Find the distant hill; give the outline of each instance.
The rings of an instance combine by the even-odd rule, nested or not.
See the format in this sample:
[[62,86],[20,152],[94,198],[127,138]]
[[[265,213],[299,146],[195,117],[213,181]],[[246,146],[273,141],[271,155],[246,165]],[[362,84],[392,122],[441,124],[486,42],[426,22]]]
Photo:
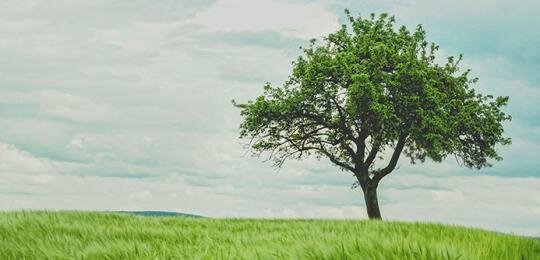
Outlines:
[[174,212],[162,211],[115,211],[118,213],[123,213],[132,214],[140,216],[151,217],[181,217],[200,218],[204,218],[203,216],[191,214]]

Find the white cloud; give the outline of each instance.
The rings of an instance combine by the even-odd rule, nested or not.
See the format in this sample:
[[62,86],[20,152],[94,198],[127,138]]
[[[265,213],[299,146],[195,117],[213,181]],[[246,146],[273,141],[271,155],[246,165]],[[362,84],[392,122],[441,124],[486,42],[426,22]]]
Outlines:
[[96,31],[94,36],[96,41],[102,42],[108,44],[112,44],[126,49],[132,51],[145,51],[154,50],[159,47],[173,30],[183,24],[180,22],[138,22],[127,25],[129,26],[113,29],[110,28],[106,29],[100,29]]
[[39,100],[41,112],[46,116],[57,118],[70,120],[76,122],[86,123],[97,122],[107,122],[114,119],[116,116],[116,112],[109,105],[97,103],[76,95],[61,92],[53,90],[45,90],[40,92],[40,96]]
[[338,28],[337,18],[334,14],[325,9],[324,6],[318,3],[296,3],[266,0],[258,1],[232,0],[220,0],[218,3],[202,12],[197,13],[193,19],[193,23],[198,23],[207,26],[210,30],[225,31],[258,31],[273,30],[288,35],[306,38],[318,37],[334,31]]
[[[26,152],[20,150],[16,148],[11,145],[0,142],[0,173],[7,176],[12,175],[24,174],[25,175],[34,175],[39,176],[45,174],[52,174],[56,172],[54,163],[46,159],[37,158]],[[39,179],[42,177],[36,177]]]
[[147,200],[152,198],[153,196],[151,192],[147,190],[143,190],[141,191],[137,191],[129,195],[129,198],[137,200]]

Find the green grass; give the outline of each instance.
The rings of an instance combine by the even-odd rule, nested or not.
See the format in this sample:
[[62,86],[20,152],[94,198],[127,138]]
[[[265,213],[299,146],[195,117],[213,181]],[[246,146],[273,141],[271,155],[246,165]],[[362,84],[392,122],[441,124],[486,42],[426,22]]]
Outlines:
[[540,241],[521,237],[468,228],[430,224],[390,222],[382,221],[294,220],[221,219],[158,217],[143,217],[125,214],[112,214],[92,212],[0,212],[0,259],[131,259],[135,258],[152,259],[423,259],[540,259]]

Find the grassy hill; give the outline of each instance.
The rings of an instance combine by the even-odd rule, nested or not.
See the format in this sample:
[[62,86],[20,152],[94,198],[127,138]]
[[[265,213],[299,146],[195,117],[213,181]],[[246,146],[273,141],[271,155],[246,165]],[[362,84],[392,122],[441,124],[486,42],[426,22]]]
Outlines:
[[131,259],[135,258],[168,259],[320,259],[540,259],[540,241],[521,237],[474,229],[431,224],[367,221],[309,220],[212,219],[206,218],[156,217],[151,218],[118,213],[76,212],[0,212],[0,259],[41,259],[45,258],[64,259],[80,258],[99,259]]

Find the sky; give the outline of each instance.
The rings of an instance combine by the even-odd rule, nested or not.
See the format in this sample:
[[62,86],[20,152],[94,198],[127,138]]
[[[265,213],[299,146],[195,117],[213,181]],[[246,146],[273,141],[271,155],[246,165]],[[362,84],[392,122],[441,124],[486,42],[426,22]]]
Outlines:
[[540,236],[540,118],[540,56],[539,3],[535,1],[434,1],[428,0],[384,1],[176,0],[64,1],[4,0],[0,2],[0,210],[42,209],[57,210],[157,210],[182,212],[214,217],[313,218],[367,218],[361,190],[351,188],[354,178],[325,160],[289,161],[279,171],[262,158],[250,157],[238,136],[239,110],[231,105],[232,98],[242,103],[260,95],[265,82],[279,85],[287,79],[294,59],[301,53],[299,47],[336,30],[345,22],[343,9],[348,8],[355,15],[386,12],[395,15],[397,22],[411,28],[422,23],[430,40],[439,44],[441,57],[464,53],[463,67],[472,69],[472,75],[481,78],[476,87],[481,93],[511,96],[506,110],[514,119],[504,126],[513,143],[498,149],[504,160],[480,171],[461,167],[453,160],[412,165],[402,159],[397,170],[382,181],[379,187],[379,200],[383,217],[392,220],[436,222],[469,226],[525,235]]

